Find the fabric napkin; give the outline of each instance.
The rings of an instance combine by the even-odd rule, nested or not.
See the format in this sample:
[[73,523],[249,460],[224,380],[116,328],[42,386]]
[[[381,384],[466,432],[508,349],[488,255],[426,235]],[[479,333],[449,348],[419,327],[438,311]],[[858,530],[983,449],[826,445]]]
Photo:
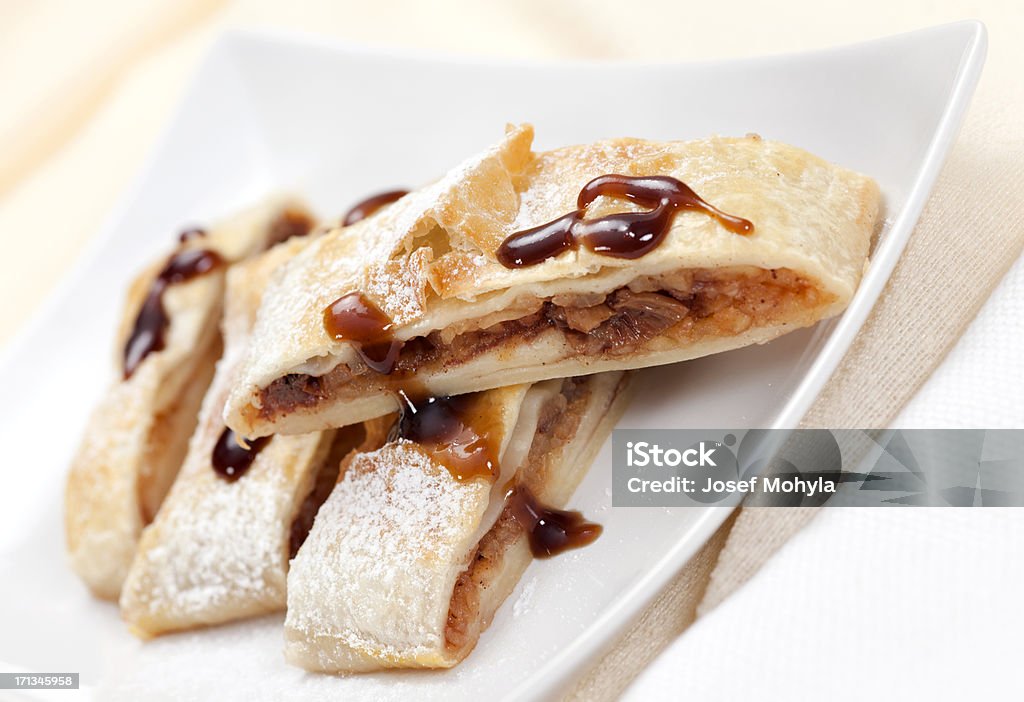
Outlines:
[[[1024,18],[1012,2],[888,2],[872,0],[824,12],[814,0],[800,0],[781,6],[753,1],[696,4],[649,0],[628,3],[532,0],[511,3],[393,0],[387,3],[273,2],[266,0],[155,0],[146,4],[120,0],[83,4],[37,0],[0,5],[0,153],[0,227],[8,256],[0,262],[0,296],[23,304],[0,306],[0,342],[10,338],[73,263],[141,163],[202,54],[225,27],[261,25],[316,32],[359,42],[540,58],[707,59],[814,48],[870,38],[981,14],[992,30],[989,62],[966,126],[903,257],[869,322],[804,422],[809,427],[867,427],[887,424],[944,358],[1024,245],[1024,122],[1024,93],[1018,69],[1024,62]],[[732,516],[618,642],[567,693],[568,699],[613,699],[669,643],[748,580],[794,534],[814,517],[814,510],[745,509]]]

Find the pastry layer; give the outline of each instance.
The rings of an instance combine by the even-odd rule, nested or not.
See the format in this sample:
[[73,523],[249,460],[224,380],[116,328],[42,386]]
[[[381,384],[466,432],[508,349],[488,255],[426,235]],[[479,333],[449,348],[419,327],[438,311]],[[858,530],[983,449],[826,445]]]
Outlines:
[[[547,506],[564,507],[592,463],[605,438],[623,412],[628,399],[627,378],[623,377],[617,386],[605,385],[594,388],[588,378],[567,379],[558,394],[544,404],[533,440],[516,480],[528,488]],[[446,649],[453,661],[462,660],[471,652],[481,634],[489,625],[498,608],[511,593],[533,558],[526,533],[507,505],[481,540],[471,557],[469,567],[459,575],[453,591],[444,633]],[[605,382],[620,374],[610,373]]]
[[[485,480],[459,481],[417,445],[401,439],[374,452],[352,454],[337,487],[320,511],[308,539],[293,562],[288,582],[288,612],[286,622],[286,660],[312,671],[353,672],[393,667],[451,667],[468,655],[498,607],[512,589],[532,557],[523,530],[503,507],[506,482],[492,484]],[[502,461],[518,461],[513,479],[528,486],[549,505],[560,506],[569,498],[620,412],[624,399],[622,375],[614,373],[574,380],[552,381],[525,394],[519,420],[528,423],[530,440],[524,450],[514,448],[519,427],[512,428]],[[526,410],[535,391],[543,395],[536,412]]]
[[116,599],[133,557],[140,531],[158,507],[185,454],[206,385],[210,382],[219,353],[219,343],[197,343],[199,350],[193,357],[195,367],[183,380],[182,392],[173,394],[170,408],[153,413],[154,400],[159,391],[154,372],[142,367],[133,377],[131,387],[124,383],[114,384],[94,411],[86,430],[86,437],[74,459],[65,490],[65,535],[70,564],[95,595],[107,599]]
[[[875,182],[793,147],[752,137],[661,143],[624,138],[541,153],[531,152],[532,129],[512,127],[503,141],[364,221],[332,231],[288,264],[264,300],[254,333],[254,344],[227,405],[226,419],[231,428],[253,435],[302,432],[359,421],[394,409],[392,387],[413,375],[435,394],[450,395],[518,383],[679,361],[767,340],[842,311],[859,283],[881,203]],[[714,206],[754,222],[753,234],[739,235],[699,211],[675,212],[663,242],[638,259],[613,258],[582,248],[563,252],[536,265],[509,269],[497,262],[495,252],[506,236],[553,220],[577,208],[576,196],[589,180],[605,173],[670,176],[683,181]],[[388,376],[368,370],[353,342],[335,340],[325,331],[323,313],[336,299],[355,293],[362,294],[390,319],[392,338],[405,344],[396,371]],[[602,196],[586,207],[585,218],[645,209],[630,201]]]
[[[122,378],[121,353],[167,259],[161,259],[135,279],[129,290],[116,343],[118,377],[94,411],[72,465],[65,492],[65,527],[67,547],[72,567],[96,595],[116,600],[134,552],[140,531],[156,513],[183,460],[204,393],[211,380],[222,347],[218,326],[222,310],[226,265],[220,265],[196,278],[167,286],[161,301],[168,320],[163,347],[148,354],[127,378]],[[178,251],[211,250],[227,264],[248,257],[282,235],[282,224],[307,215],[298,203],[276,199],[212,227],[204,236],[192,236],[178,246]]]
[[257,258],[236,265],[229,271],[224,322],[226,349],[204,403],[197,432],[193,435],[184,465],[153,523],[144,529],[120,597],[121,614],[134,632],[144,637],[267,613],[284,608],[287,563],[305,537],[315,514],[337,478],[341,458],[368,439],[362,425],[299,436],[275,437],[262,444],[247,470],[230,481],[217,473],[213,464],[214,449],[224,430],[221,414],[266,281],[278,264],[308,243],[298,239],[279,246]]

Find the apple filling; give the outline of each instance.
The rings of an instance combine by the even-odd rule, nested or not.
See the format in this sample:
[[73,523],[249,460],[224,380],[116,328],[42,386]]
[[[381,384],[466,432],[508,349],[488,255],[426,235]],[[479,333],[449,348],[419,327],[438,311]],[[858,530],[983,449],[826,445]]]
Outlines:
[[564,356],[623,357],[648,348],[653,339],[663,339],[673,346],[686,346],[709,338],[735,336],[753,327],[784,325],[803,326],[814,321],[816,310],[832,301],[832,296],[790,269],[762,269],[751,267],[735,267],[726,269],[690,269],[662,276],[640,278],[607,294],[565,294],[534,301],[523,316],[494,323],[482,328],[471,328],[448,329],[406,341],[390,376],[376,373],[361,363],[342,364],[323,375],[289,374],[274,381],[261,391],[260,416],[271,420],[300,408],[312,407],[328,397],[354,397],[398,385],[407,377],[464,364],[481,354],[520,343],[546,333],[557,333],[564,339]]

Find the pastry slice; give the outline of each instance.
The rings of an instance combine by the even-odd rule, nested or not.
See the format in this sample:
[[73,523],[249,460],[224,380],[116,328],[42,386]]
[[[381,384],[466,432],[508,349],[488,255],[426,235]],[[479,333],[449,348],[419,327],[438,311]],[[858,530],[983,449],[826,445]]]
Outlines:
[[211,378],[222,347],[218,327],[221,313],[225,273],[229,266],[283,239],[308,231],[313,222],[307,211],[297,203],[274,200],[205,231],[193,229],[182,232],[177,249],[142,273],[130,287],[117,342],[117,377],[93,413],[71,468],[65,495],[66,544],[73,568],[96,595],[110,599],[117,598],[143,526],[152,520],[183,459],[202,399]]
[[675,142],[617,139],[537,153],[531,150],[532,128],[511,127],[504,139],[428,186],[407,195],[373,216],[330,232],[290,262],[263,300],[250,350],[228,402],[226,418],[230,427],[249,436],[304,432],[352,423],[395,410],[395,391],[412,377],[435,395],[455,395],[498,386],[670,363],[765,341],[842,312],[859,284],[879,210],[879,192],[873,180],[830,163],[797,148],[754,136]]
[[355,447],[375,448],[382,443],[382,432],[369,431],[362,425],[305,435],[274,437],[241,444],[222,422],[222,410],[241,352],[245,348],[260,296],[273,269],[308,243],[296,238],[248,262],[237,264],[228,272],[223,329],[226,349],[203,405],[197,429],[180,472],[153,523],[144,529],[120,597],[121,614],[134,632],[144,637],[272,612],[285,607],[285,580],[289,561],[308,532],[315,512],[336,482],[340,460]]
[[406,410],[395,431],[396,438],[376,451],[352,453],[343,464],[342,477],[318,513],[312,529],[289,570],[285,653],[287,661],[311,671],[354,672],[388,668],[447,668],[466,657],[535,554],[545,556],[593,541],[601,527],[583,521],[578,513],[556,510],[567,502],[624,407],[626,377],[621,373],[607,373],[429,401]]

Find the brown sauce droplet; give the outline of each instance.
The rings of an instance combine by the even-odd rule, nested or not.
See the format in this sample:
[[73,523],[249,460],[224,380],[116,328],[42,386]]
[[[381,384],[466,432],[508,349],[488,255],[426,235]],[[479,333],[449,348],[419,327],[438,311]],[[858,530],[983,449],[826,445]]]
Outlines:
[[373,371],[383,374],[390,374],[396,363],[403,344],[393,339],[391,335],[393,324],[391,319],[370,300],[360,292],[347,294],[336,300],[324,310],[323,317],[324,328],[330,337],[336,340],[350,342],[359,356]]
[[565,551],[589,545],[599,537],[603,530],[602,526],[585,520],[580,512],[555,509],[542,505],[527,487],[520,485],[513,489],[509,498],[509,506],[514,517],[527,533],[532,553],[536,558],[545,558],[560,554]]
[[457,480],[469,480],[481,477],[493,480],[499,473],[497,434],[493,425],[497,419],[496,413],[490,409],[483,393],[436,397],[426,396],[411,399],[406,391],[402,391],[403,409],[390,440],[402,438],[419,444],[436,460],[446,467]]
[[216,442],[212,454],[212,465],[218,476],[230,482],[237,480],[249,469],[256,457],[271,437],[263,437],[250,441],[248,449],[238,445],[236,433],[229,428],[225,428]]
[[406,190],[394,190],[377,194],[359,202],[355,205],[347,212],[342,221],[342,226],[349,226],[368,217],[384,207],[398,200],[410,192]]
[[392,321],[379,307],[361,293],[355,292],[343,296],[333,302],[324,310],[324,325],[327,332],[333,339],[371,344],[389,340]]
[[[579,193],[576,210],[545,224],[512,234],[503,241],[496,253],[499,262],[507,268],[532,266],[582,244],[596,253],[608,256],[631,259],[640,257],[657,247],[668,233],[673,218],[679,210],[697,210],[712,217],[728,230],[738,234],[750,234],[755,228],[748,220],[722,212],[702,199],[686,184],[670,176],[651,176],[635,177],[611,174],[600,176],[587,183]],[[585,210],[599,195],[628,199],[651,209],[645,212],[628,212],[603,216],[588,220],[582,218]]]
[[392,340],[369,346],[358,344],[353,344],[354,349],[365,364],[374,372],[386,375],[390,374],[394,368],[404,344],[400,341]]
[[498,260],[506,267],[513,268],[529,266],[560,254],[564,251],[575,248],[577,244],[574,229],[581,219],[579,211],[574,211],[554,220],[536,227],[515,233],[504,240],[497,251]]
[[306,236],[312,230],[314,223],[313,219],[303,212],[298,210],[286,209],[272,222],[269,228],[266,244],[267,249],[292,238]]
[[201,249],[187,249],[172,256],[153,282],[135,321],[124,350],[123,377],[127,380],[147,356],[152,352],[162,350],[166,342],[165,335],[170,322],[163,303],[164,292],[172,285],[184,282],[208,273],[224,263],[222,257],[216,251]]

